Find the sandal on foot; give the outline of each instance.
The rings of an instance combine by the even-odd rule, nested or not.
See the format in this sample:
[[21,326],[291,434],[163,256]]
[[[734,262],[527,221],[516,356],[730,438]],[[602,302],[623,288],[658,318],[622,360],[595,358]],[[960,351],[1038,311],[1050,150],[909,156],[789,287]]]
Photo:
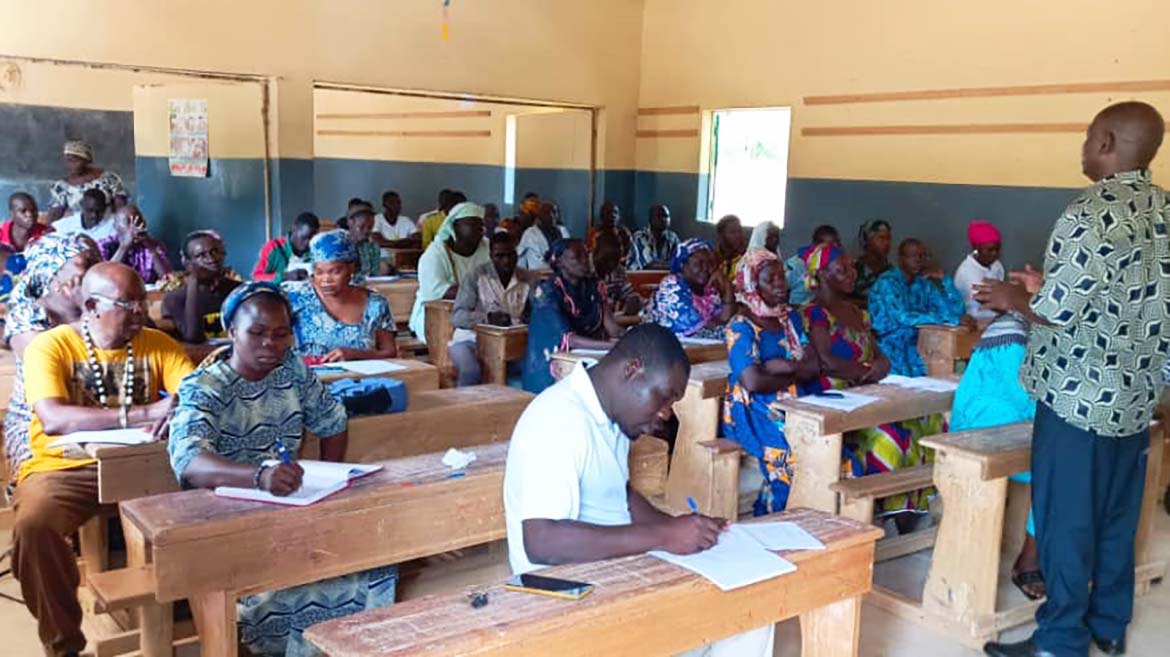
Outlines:
[[1012,583],[1030,600],[1034,601],[1043,598],[1045,595],[1038,595],[1029,591],[1028,587],[1037,584],[1043,585],[1045,583],[1042,573],[1038,570],[1027,570],[1029,571],[1013,572],[1011,578]]

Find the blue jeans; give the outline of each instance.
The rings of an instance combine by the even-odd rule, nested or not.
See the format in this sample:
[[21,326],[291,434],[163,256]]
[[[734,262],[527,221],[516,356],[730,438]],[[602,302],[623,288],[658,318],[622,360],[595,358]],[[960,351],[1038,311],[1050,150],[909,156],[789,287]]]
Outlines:
[[1110,640],[1122,639],[1132,618],[1135,568],[1135,535],[1140,515],[1149,445],[1149,430],[1123,438],[1106,437],[1074,427],[1042,403],[1037,405],[1033,436],[1032,467],[1032,496],[1040,563],[1049,597],[1036,614],[1038,628],[1033,636],[1037,646],[1060,657],[1088,657],[1091,637]]

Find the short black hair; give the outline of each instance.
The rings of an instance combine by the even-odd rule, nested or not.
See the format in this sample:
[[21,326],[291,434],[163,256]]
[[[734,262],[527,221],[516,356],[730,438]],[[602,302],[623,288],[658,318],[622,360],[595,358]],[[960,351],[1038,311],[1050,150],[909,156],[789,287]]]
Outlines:
[[604,360],[615,359],[619,361],[634,359],[639,360],[646,371],[667,371],[681,367],[686,375],[689,376],[690,364],[687,354],[678,339],[672,331],[655,323],[642,323],[629,330],[610,351]]
[[26,192],[19,192],[12,193],[8,198],[8,204],[10,208],[16,200],[21,198],[34,205],[36,204],[36,202],[32,195]]
[[317,232],[320,228],[320,222],[318,217],[314,214],[310,212],[302,212],[294,219],[293,226],[294,229],[304,226],[311,227],[314,232]]
[[923,249],[925,248],[925,243],[917,238],[912,237],[902,240],[899,244],[897,253],[901,256],[905,249],[913,245],[915,245]]
[[515,241],[510,233],[505,230],[500,230],[495,232],[490,236],[489,243],[489,248],[493,247],[499,244],[507,243],[509,245],[515,245]]
[[453,190],[450,194],[450,201],[452,206],[465,202],[468,200],[462,191]]
[[393,190],[388,190],[383,193],[381,198],[384,204],[389,198],[401,198],[398,192]]
[[370,205],[369,202],[359,197],[351,197],[347,203],[347,207],[352,207],[356,205]]
[[538,194],[530,191],[530,192],[525,193],[522,200],[526,200],[530,198],[539,198]]
[[214,231],[205,229],[201,230],[197,230],[190,233],[185,237],[182,246],[182,255],[187,256],[189,252],[189,245],[197,239],[203,238],[216,239],[222,241],[224,241],[221,235]]
[[95,200],[99,200],[104,204],[108,206],[110,203],[110,199],[104,191],[95,187],[87,189],[83,193],[83,200],[86,198],[90,198]]
[[822,237],[829,235],[835,236],[839,242],[840,236],[839,232],[835,226],[827,224],[824,224],[816,227],[812,234],[811,243],[815,244],[819,243]]
[[720,234],[730,226],[734,222],[739,223],[740,221],[739,217],[733,214],[727,214],[716,222],[716,231]]

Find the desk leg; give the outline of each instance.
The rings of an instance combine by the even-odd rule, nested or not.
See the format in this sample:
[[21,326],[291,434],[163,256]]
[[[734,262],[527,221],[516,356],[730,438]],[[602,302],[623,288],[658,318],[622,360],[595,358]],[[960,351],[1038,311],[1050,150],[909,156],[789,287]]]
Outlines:
[[78,530],[79,551],[85,563],[85,573],[98,573],[106,571],[108,566],[108,516],[100,513],[86,521]]
[[994,626],[1001,542],[1003,531],[1008,481],[1006,477],[983,481],[980,462],[950,457],[946,452],[939,452],[934,467],[934,479],[945,508],[940,524],[931,564],[923,595],[923,609],[940,618],[971,628]]
[[[1136,563],[1139,568],[1151,561],[1150,546],[1155,516],[1160,513],[1159,502],[1166,490],[1160,487],[1163,453],[1165,449],[1164,438],[1164,425],[1160,423],[1151,429],[1150,442],[1141,513],[1135,540],[1135,551]],[[1149,592],[1150,582],[1149,578],[1139,577],[1135,586],[1136,595],[1143,595]]]
[[491,336],[480,332],[477,336],[477,352],[483,368],[483,383],[505,385],[507,364],[506,357],[506,339],[499,336]]
[[[144,603],[138,610],[137,619],[140,635],[140,652],[143,657],[173,657],[174,626],[173,603]],[[122,516],[121,521],[126,545],[127,563],[130,567],[144,565],[151,562],[151,554],[145,538],[135,525]]]
[[845,599],[800,615],[801,631],[802,657],[856,657],[859,653],[861,597]]
[[236,628],[235,596],[225,591],[215,591],[198,595],[190,599],[191,606],[199,635],[201,654],[219,657],[238,657],[238,642]]
[[[735,520],[738,493],[738,462],[731,478],[736,481],[715,481],[715,471],[711,453],[698,443],[717,438],[722,397],[704,398],[698,386],[688,386],[684,397],[673,407],[679,423],[666,486],[665,501],[670,510],[684,513],[689,511],[687,497],[693,497],[701,513]],[[724,486],[731,486],[731,490],[715,490]]]
[[819,420],[790,412],[786,419],[786,436],[795,458],[793,483],[788,502],[788,508],[809,508],[823,511],[834,515],[838,513],[837,493],[829,488],[841,478],[843,434],[822,435]]

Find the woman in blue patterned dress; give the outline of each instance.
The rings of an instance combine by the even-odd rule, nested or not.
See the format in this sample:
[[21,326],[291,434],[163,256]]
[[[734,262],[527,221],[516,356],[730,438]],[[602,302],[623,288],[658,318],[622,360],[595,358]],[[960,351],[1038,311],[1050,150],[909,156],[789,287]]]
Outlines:
[[31,411],[25,400],[22,370],[23,351],[37,335],[55,326],[70,323],[80,318],[82,310],[75,294],[85,273],[102,259],[96,243],[86,234],[49,233],[37,239],[24,253],[28,260],[27,266],[10,296],[4,328],[4,339],[16,356],[16,372],[7,414],[4,420],[4,446],[9,472],[15,477],[20,465],[31,456],[28,442]]
[[555,382],[551,370],[553,353],[576,349],[609,349],[624,332],[614,318],[606,302],[605,285],[595,277],[583,240],[572,238],[555,242],[550,249],[549,258],[554,275],[534,288],[530,300],[531,307],[522,379],[523,390],[538,394]]
[[[172,468],[182,486],[197,488],[224,486],[258,488],[282,497],[299,489],[303,472],[295,462],[266,467],[264,461],[278,458],[281,444],[291,453],[298,453],[305,430],[321,437],[321,460],[343,461],[348,441],[346,411],[292,351],[291,307],[279,287],[266,281],[242,284],[223,302],[222,321],[232,345],[185,379],[178,392],[179,403],[172,420],[168,447]],[[396,566],[388,565],[372,570],[272,592],[244,596],[236,602],[240,640],[254,655],[300,657],[319,654],[303,637],[303,631],[312,624],[393,603],[397,577]]]
[[756,516],[783,510],[786,506],[792,480],[794,459],[784,433],[784,413],[775,406],[776,402],[802,394],[807,384],[815,381],[821,370],[815,350],[808,347],[799,312],[788,306],[788,290],[784,265],[773,252],[755,249],[746,254],[736,275],[736,299],[742,306],[741,312],[731,319],[725,330],[730,372],[723,419],[723,435],[737,442],[758,461],[764,480],[759,496],[752,508]]
[[910,376],[921,376],[926,374],[925,364],[917,350],[918,327],[929,324],[958,325],[961,321],[971,322],[970,318],[964,316],[965,303],[949,276],[945,276],[938,266],[930,262],[928,253],[922,241],[911,238],[903,241],[898,248],[899,266],[880,275],[869,292],[868,306],[881,349],[890,360],[892,374]]
[[396,326],[387,300],[369,289],[350,283],[360,258],[346,231],[336,230],[319,234],[309,243],[313,269],[310,281],[285,282],[283,286],[293,308],[297,353],[309,364],[351,360],[397,358]]
[[714,276],[714,250],[710,243],[699,239],[690,239],[679,246],[671,263],[671,274],[662,279],[652,299],[649,312],[651,321],[669,329],[681,338],[723,339],[723,329],[735,310],[730,281]]

